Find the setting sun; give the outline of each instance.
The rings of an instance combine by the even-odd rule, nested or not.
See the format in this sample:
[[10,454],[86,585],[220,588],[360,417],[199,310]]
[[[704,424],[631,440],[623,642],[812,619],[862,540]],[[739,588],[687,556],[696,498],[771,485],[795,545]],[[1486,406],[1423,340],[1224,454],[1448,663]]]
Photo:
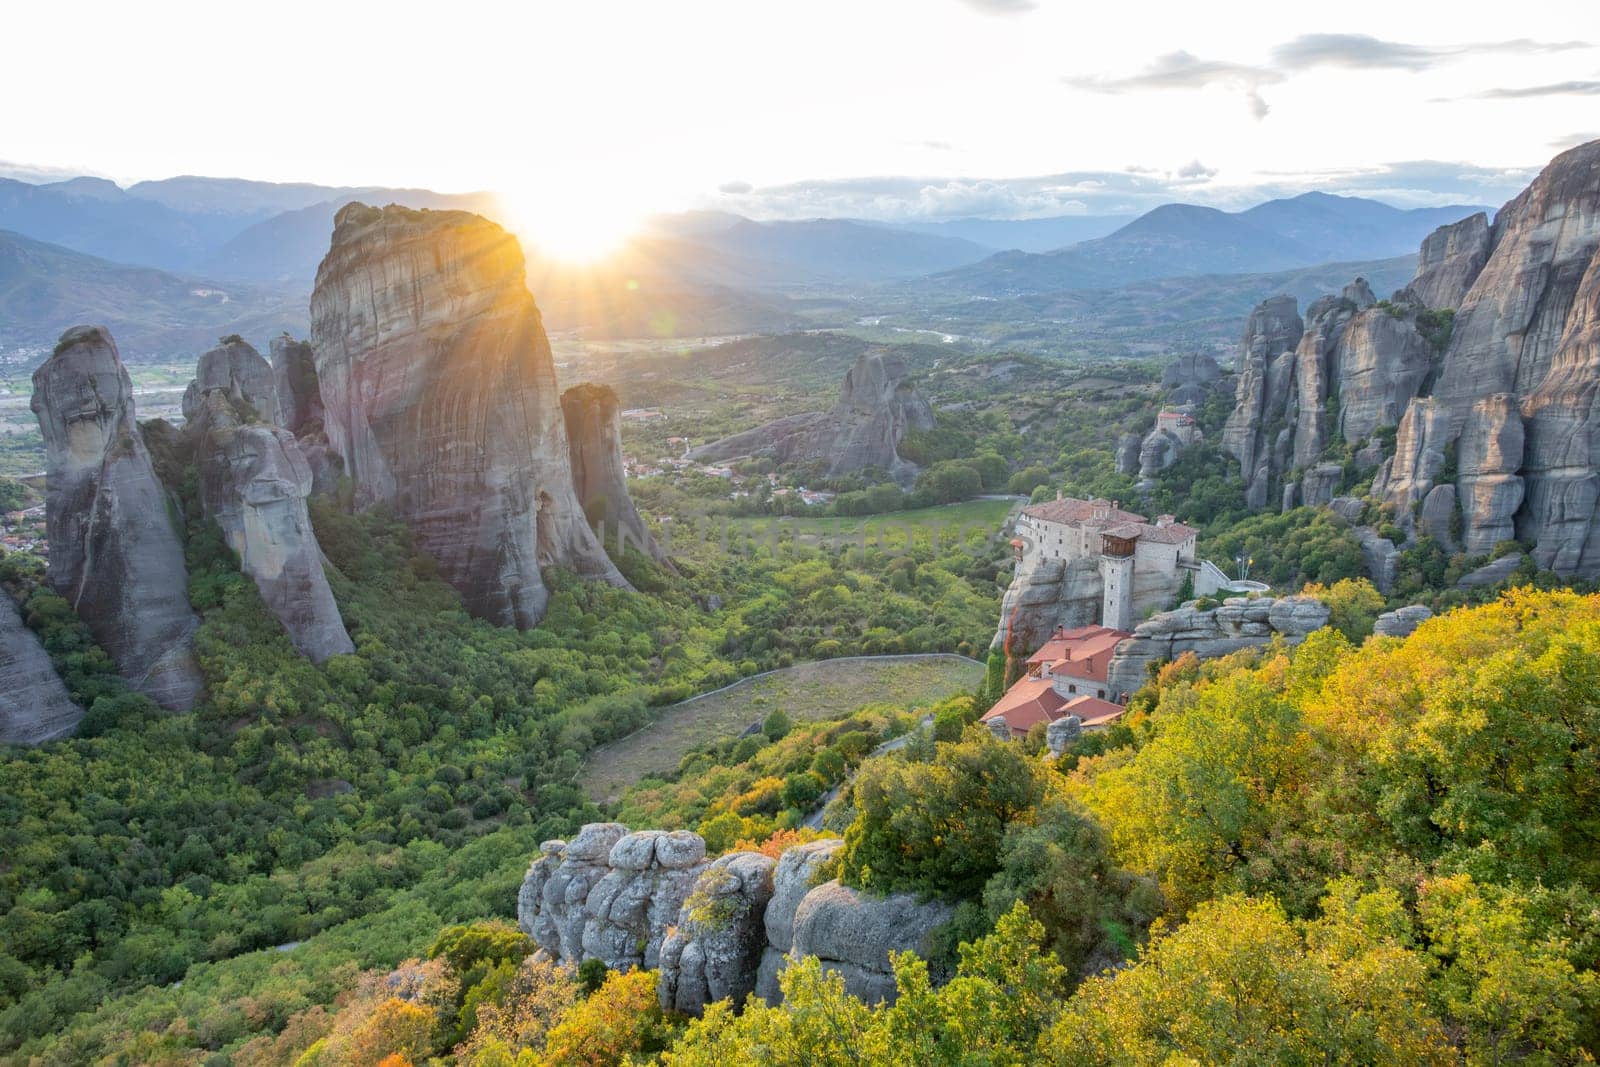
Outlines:
[[590,263],[615,251],[638,230],[643,213],[627,208],[616,190],[601,188],[557,188],[548,185],[536,191],[502,193],[500,197],[505,213],[504,223],[518,235],[528,255],[573,263]]

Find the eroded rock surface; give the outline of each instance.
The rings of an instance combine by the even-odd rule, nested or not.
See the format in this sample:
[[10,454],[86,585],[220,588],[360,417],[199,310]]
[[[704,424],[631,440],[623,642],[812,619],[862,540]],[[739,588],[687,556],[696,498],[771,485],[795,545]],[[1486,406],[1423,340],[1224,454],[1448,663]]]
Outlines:
[[560,398],[569,446],[574,487],[578,500],[592,524],[598,522],[615,551],[625,542],[660,562],[667,557],[644,523],[628,492],[622,456],[618,395],[608,386],[584,383],[566,390]]
[[706,869],[704,840],[688,831],[631,831],[620,823],[597,823],[585,825],[570,842],[547,841],[526,875],[518,897],[518,924],[551,960],[573,964],[596,957],[613,969],[654,968],[659,965],[662,944],[699,875]]
[[37,635],[27,627],[16,604],[8,594],[0,589],[0,745],[34,745],[69,736],[75,731],[84,714],[84,709],[73,702]]
[[1417,273],[1409,287],[1428,307],[1437,309],[1458,308],[1486,263],[1491,247],[1491,233],[1486,214],[1479,212],[1454,224],[1441,227],[1424,240],[1420,249]]
[[954,911],[950,905],[935,901],[921,902],[915,895],[902,893],[877,898],[831,880],[809,891],[800,902],[793,921],[793,956],[817,956],[825,969],[842,975],[848,993],[869,1003],[892,1002],[897,993],[890,957],[891,952],[911,951],[926,957],[933,953],[929,940],[935,930],[949,921]]
[[218,346],[202,354],[198,362],[196,376],[184,394],[182,409],[186,421],[195,418],[201,398],[212,392],[221,392],[238,407],[246,411],[252,420],[275,424],[279,417],[278,393],[272,366],[250,345],[235,335],[222,339]]
[[915,389],[903,359],[890,353],[864,352],[845,377],[838,403],[829,411],[794,415],[691,449],[688,457],[704,462],[719,462],[743,456],[771,456],[781,463],[827,461],[829,478],[874,467],[881,469],[903,484],[910,484],[918,469],[899,455],[898,446],[908,429],[931,429],[934,421],[931,408]]
[[309,342],[297,340],[286,333],[270,341],[270,359],[278,403],[277,424],[297,435],[314,425],[320,426],[323,418],[323,407],[313,351]]
[[323,569],[323,556],[312,527],[306,502],[313,486],[313,473],[292,434],[280,427],[248,420],[252,411],[233,401],[224,389],[205,392],[186,429],[200,475],[201,498],[207,514],[218,524],[231,549],[239,556],[241,570],[254,581],[267,607],[282,624],[296,649],[318,664],[335,655],[352,653],[355,647],[343,623]]
[[320,265],[311,305],[312,341],[329,442],[354,480],[357,506],[381,504],[394,508],[474,613],[497,624],[531,628],[543,616],[549,596],[540,569],[555,565],[620,586],[626,585],[586,521],[573,486],[568,444],[550,349],[538,310],[526,286],[523,254],[516,240],[497,225],[470,213],[350,204],[337,213],[330,251]]
[[32,409],[39,420],[47,461],[47,531],[51,550],[47,581],[69,602],[132,686],[170,710],[190,710],[202,690],[202,680],[191,644],[198,621],[187,600],[187,576],[176,512],[156,474],[136,421],[132,384],[108,330],[83,325],[66,331],[52,355],[33,375]]
[[698,1015],[707,1005],[724,998],[739,1006],[755,988],[766,939],[764,916],[773,893],[773,873],[777,861],[761,853],[740,851],[720,856],[700,875],[662,946],[658,989],[662,1007]]
[[820,870],[842,848],[843,842],[837,839],[823,839],[789,848],[779,859],[773,875],[773,894],[765,913],[764,921],[766,940],[758,971],[755,992],[771,1005],[777,1005],[782,999],[778,978],[787,965],[793,945],[795,917],[801,902],[817,882]]
[[1424,622],[1433,616],[1432,610],[1424,605],[1408,605],[1392,611],[1381,614],[1374,623],[1374,635],[1404,638],[1410,635]]

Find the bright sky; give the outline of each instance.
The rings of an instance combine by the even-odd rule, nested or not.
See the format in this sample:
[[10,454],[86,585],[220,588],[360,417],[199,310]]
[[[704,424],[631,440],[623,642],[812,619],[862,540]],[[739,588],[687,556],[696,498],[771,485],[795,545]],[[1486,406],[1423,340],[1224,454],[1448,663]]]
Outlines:
[[[1088,5],[1078,0],[655,0],[424,4],[289,0],[244,4],[116,1],[8,5],[0,64],[0,160],[97,172],[124,180],[188,173],[344,184],[418,185],[448,191],[494,188],[536,205],[567,203],[626,215],[689,206],[722,206],[755,214],[1038,214],[1113,209],[1106,179],[1078,172],[1130,173],[1171,197],[1228,204],[1286,185],[1360,189],[1398,201],[1444,200],[1475,184],[1495,203],[1559,149],[1600,133],[1600,19],[1592,0],[1339,4],[1150,2]],[[823,184],[869,176],[912,176],[912,182]],[[1067,173],[1073,179],[1014,183],[1007,180]],[[1443,160],[1443,168],[1390,165]]]

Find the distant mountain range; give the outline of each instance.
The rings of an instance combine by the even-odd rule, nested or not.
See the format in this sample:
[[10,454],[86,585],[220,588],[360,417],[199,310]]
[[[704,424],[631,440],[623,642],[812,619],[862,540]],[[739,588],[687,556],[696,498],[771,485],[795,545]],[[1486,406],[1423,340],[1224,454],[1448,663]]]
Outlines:
[[0,351],[25,350],[44,358],[67,327],[88,323],[108,325],[127,358],[148,361],[179,359],[191,361],[224,334],[239,333],[263,343],[285,329],[304,337],[309,309],[304,289],[204,282],[148,267],[128,266],[0,230]]
[[[758,221],[727,213],[702,211],[658,216],[613,256],[583,267],[541,259],[527,241],[529,283],[551,329],[598,337],[690,337],[787,329],[810,324],[799,315],[809,307],[839,308],[873,289],[899,294],[894,303],[1116,289],[1153,279],[1288,271],[1333,261],[1368,261],[1412,253],[1434,227],[1483,209],[1469,206],[1405,210],[1358,198],[1308,194],[1233,213],[1189,205],[1165,205],[1137,218],[1073,216],[1028,220],[965,219],[894,224],[850,219]],[[354,200],[501,214],[492,193],[443,194],[423,189],[287,184],[187,176],[120,187],[102,178],[78,178],[39,185],[0,178],[0,232],[5,267],[0,345],[50,345],[63,322],[100,321],[110,325],[133,359],[192,353],[189,339],[198,332],[207,344],[222,326],[235,333],[270,320],[276,328],[302,329],[306,299],[340,207]]]
[[1151,279],[1199,275],[1279,272],[1334,261],[1374,260],[1414,253],[1423,238],[1437,227],[1490,208],[1466,205],[1406,210],[1365,199],[1312,193],[1269,202],[1239,213],[1174,203],[1156,208],[1106,236],[1045,253],[1003,252],[977,263],[939,274],[927,283],[934,289],[992,296],[1118,287]]

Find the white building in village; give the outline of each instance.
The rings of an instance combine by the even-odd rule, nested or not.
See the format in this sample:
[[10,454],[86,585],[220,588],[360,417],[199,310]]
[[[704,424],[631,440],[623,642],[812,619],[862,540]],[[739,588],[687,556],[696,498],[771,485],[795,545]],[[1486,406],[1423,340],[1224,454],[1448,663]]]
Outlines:
[[1135,588],[1164,587],[1176,592],[1183,570],[1200,571],[1196,556],[1197,530],[1176,521],[1172,515],[1159,516],[1152,524],[1143,515],[1121,510],[1116,501],[1068,499],[1059,495],[1056,500],[1025,507],[1016,524],[1022,552],[1019,567],[1029,569],[1043,561],[1071,562],[1095,557],[1103,584],[1102,625],[1117,630],[1133,629]]

